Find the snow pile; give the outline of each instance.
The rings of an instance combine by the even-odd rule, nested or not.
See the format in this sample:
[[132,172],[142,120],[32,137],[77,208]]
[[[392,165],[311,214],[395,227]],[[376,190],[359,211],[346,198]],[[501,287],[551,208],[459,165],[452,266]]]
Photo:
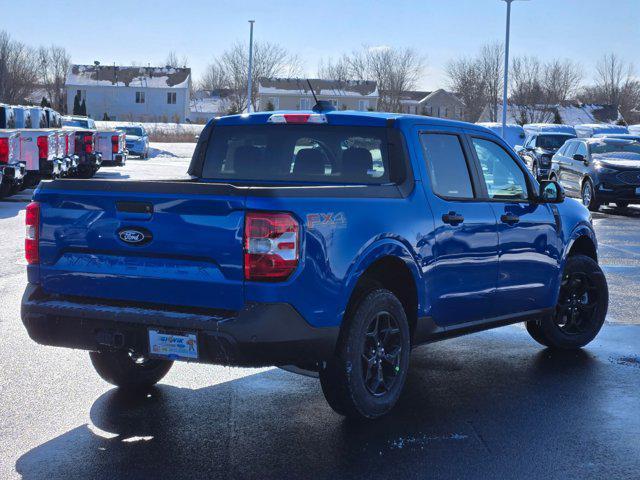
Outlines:
[[97,129],[110,129],[118,127],[131,126],[142,126],[146,129],[151,141],[170,142],[195,142],[197,137],[201,132],[205,125],[195,124],[161,123],[145,123],[135,122],[113,121],[96,121]]

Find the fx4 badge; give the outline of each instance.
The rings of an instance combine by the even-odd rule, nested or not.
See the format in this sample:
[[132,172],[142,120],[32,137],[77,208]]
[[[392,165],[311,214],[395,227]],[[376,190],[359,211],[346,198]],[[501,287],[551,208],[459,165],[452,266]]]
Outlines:
[[326,227],[341,228],[346,228],[347,224],[346,217],[344,212],[330,212],[326,213],[311,213],[307,214],[306,219],[307,228],[310,229]]

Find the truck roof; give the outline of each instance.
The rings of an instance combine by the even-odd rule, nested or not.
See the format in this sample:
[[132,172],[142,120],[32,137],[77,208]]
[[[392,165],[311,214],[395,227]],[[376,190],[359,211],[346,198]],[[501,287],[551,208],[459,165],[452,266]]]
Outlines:
[[[334,110],[321,113],[327,117],[328,124],[350,126],[387,126],[390,121],[396,121],[408,125],[429,125],[447,127],[467,128],[494,134],[491,130],[485,127],[465,122],[425,116],[395,113],[342,110]],[[288,114],[296,115],[305,114],[319,114],[316,111],[287,111],[279,110],[277,111],[258,112],[247,114],[242,114],[218,117],[215,124],[232,126],[266,124],[271,116],[275,114],[281,115]]]

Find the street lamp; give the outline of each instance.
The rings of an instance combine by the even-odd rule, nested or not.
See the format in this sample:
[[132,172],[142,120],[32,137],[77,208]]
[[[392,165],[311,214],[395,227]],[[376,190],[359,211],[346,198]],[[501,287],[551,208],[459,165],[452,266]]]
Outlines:
[[516,0],[503,0],[507,3],[506,26],[505,51],[504,58],[504,76],[503,91],[502,114],[502,137],[505,138],[506,128],[507,111],[508,75],[509,53],[510,25],[511,3]]
[[249,20],[250,26],[249,56],[248,63],[248,90],[247,109],[247,113],[251,113],[252,103],[251,105],[252,89],[252,72],[253,50],[253,28],[255,20]]

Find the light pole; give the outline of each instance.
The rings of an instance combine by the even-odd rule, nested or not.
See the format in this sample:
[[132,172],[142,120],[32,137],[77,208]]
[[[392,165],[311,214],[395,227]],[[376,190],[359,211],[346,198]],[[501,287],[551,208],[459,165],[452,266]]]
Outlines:
[[[506,129],[507,105],[508,79],[509,52],[510,30],[510,25],[511,3],[516,0],[504,0],[507,5],[506,26],[506,30],[504,64],[504,76],[503,91],[502,114],[502,137],[504,138]],[[520,0],[525,1],[527,0]]]
[[508,79],[509,51],[510,29],[510,17],[512,0],[503,0],[507,3],[506,26],[505,48],[504,59],[504,72],[503,91],[502,114],[502,138],[505,139],[507,115]]
[[248,65],[248,86],[247,113],[251,113],[252,103],[251,104],[252,90],[252,73],[253,51],[253,28],[255,20],[249,20],[250,26],[249,54]]

